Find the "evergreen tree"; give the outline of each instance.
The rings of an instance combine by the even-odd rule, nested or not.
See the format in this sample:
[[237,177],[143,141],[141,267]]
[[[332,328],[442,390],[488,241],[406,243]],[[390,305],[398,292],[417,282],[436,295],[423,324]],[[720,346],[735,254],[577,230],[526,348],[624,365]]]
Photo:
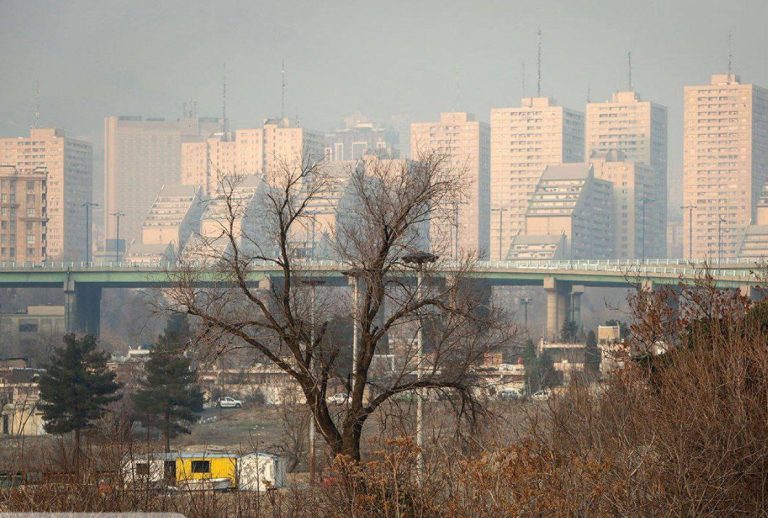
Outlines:
[[141,387],[133,398],[140,420],[145,426],[157,428],[162,431],[166,452],[170,451],[170,439],[181,433],[190,433],[188,425],[198,420],[198,414],[202,411],[203,395],[197,383],[197,374],[191,367],[191,361],[184,356],[184,350],[190,339],[191,335],[189,324],[185,314],[174,314],[169,320],[163,334],[159,338],[157,343],[144,366],[145,378],[141,383]]
[[534,343],[531,339],[527,339],[523,353],[523,363],[525,367],[525,389],[527,394],[532,394],[539,390],[538,361],[536,354],[536,349]]
[[585,356],[585,372],[592,376],[597,376],[600,370],[601,352],[598,346],[596,335],[593,330],[590,330],[587,336]]
[[577,341],[579,332],[578,326],[575,321],[569,320],[564,320],[561,330],[561,340],[566,343],[574,343]]
[[120,399],[121,395],[116,393],[121,385],[115,381],[115,373],[107,370],[107,354],[97,349],[96,339],[91,334],[78,339],[74,334],[64,336],[65,347],[55,349],[51,356],[50,363],[39,381],[41,402],[40,406],[45,420],[45,429],[48,433],[63,434],[75,431],[75,461],[78,472],[81,452],[81,432],[106,413],[108,404]]

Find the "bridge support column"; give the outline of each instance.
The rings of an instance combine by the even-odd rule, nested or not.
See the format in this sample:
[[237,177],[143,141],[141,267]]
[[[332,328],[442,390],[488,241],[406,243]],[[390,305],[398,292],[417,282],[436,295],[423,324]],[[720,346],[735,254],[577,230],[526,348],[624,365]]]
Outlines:
[[80,283],[68,279],[64,284],[65,304],[65,327],[67,333],[89,334],[98,337],[100,332],[100,308],[102,287]]
[[544,288],[546,295],[547,318],[546,323],[546,337],[550,340],[556,340],[569,313],[570,299],[570,286],[557,280],[553,277],[544,277]]
[[570,320],[576,324],[579,330],[583,330],[583,324],[581,312],[581,298],[586,288],[582,285],[574,285],[571,289],[571,307]]

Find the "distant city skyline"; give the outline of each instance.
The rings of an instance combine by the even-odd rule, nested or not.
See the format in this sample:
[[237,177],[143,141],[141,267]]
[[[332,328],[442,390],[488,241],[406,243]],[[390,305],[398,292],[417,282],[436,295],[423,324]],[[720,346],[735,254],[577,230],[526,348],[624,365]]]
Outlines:
[[[400,133],[401,150],[406,155],[410,122],[435,119],[441,112],[456,110],[474,113],[480,121],[488,122],[491,107],[516,106],[522,95],[536,95],[536,31],[541,27],[543,43],[542,95],[554,96],[559,105],[583,110],[588,97],[599,102],[628,87],[627,50],[633,53],[633,86],[643,98],[669,107],[669,149],[670,207],[680,204],[682,188],[682,90],[685,85],[705,83],[712,74],[727,72],[729,30],[733,32],[733,69],[745,82],[768,86],[768,62],[763,56],[768,37],[762,26],[768,14],[768,4],[757,0],[731,3],[713,1],[637,2],[622,1],[525,3],[521,2],[446,5],[441,2],[391,2],[385,11],[372,4],[357,6],[336,17],[335,10],[310,2],[264,4],[236,3],[224,9],[215,4],[196,4],[193,9],[180,4],[71,2],[67,5],[0,0],[0,68],[10,72],[0,88],[0,136],[24,135],[33,124],[39,104],[40,126],[65,128],[70,135],[93,142],[98,172],[103,142],[103,117],[114,114],[178,117],[185,102],[195,99],[202,115],[219,116],[225,61],[227,80],[227,110],[234,128],[255,127],[264,119],[281,115],[281,62],[286,64],[285,116],[299,116],[303,125],[325,132],[341,126],[342,117],[360,111],[376,122],[393,125]],[[305,49],[323,47],[324,60]],[[522,62],[528,75],[522,79]]]

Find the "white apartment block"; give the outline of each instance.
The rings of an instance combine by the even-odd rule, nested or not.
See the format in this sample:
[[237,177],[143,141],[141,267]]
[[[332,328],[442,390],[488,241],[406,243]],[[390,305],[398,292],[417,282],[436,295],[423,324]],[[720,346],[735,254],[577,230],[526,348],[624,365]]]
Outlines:
[[117,219],[113,213],[124,213],[120,218],[120,240],[127,243],[140,241],[142,224],[162,186],[168,184],[178,184],[181,180],[181,150],[183,142],[198,142],[221,130],[222,119],[185,116],[177,120],[128,116],[113,116],[105,118],[105,151],[104,155],[105,191],[105,203],[104,212],[106,237],[108,241],[116,239],[116,227]]
[[456,258],[473,254],[481,258],[488,258],[490,234],[489,214],[490,204],[490,133],[488,124],[478,121],[470,114],[463,112],[440,113],[440,121],[411,123],[411,153],[414,159],[436,153],[445,157],[445,165],[460,175],[464,190],[455,200],[449,201],[441,208],[439,221],[430,227],[430,238],[433,249],[441,254]]
[[[754,85],[741,83],[738,77],[732,74],[712,75],[710,84],[685,87],[684,106],[684,205],[693,206],[691,222],[688,209],[684,211],[684,254],[689,258],[689,246],[694,258],[715,260],[719,257],[726,259],[735,257],[746,228],[755,221],[756,209],[762,188],[768,174],[768,90]],[[692,228],[692,243],[688,240]]]
[[[648,194],[643,197],[655,216],[660,216],[662,228],[665,228],[667,217],[667,154],[668,144],[666,107],[649,101],[643,101],[635,91],[623,91],[614,93],[611,100],[603,102],[592,102],[587,104],[585,138],[585,156],[589,159],[594,153],[603,154],[618,150],[625,156],[625,160],[637,164],[638,169],[644,164],[652,169],[655,178]],[[653,236],[655,240],[659,236],[659,241],[652,244],[653,252],[648,257],[666,257],[666,246],[654,227]],[[634,252],[641,253],[641,246],[631,246]],[[630,243],[631,236],[625,242]],[[641,256],[637,255],[628,258]]]
[[553,99],[546,97],[522,98],[520,107],[491,109],[491,203],[492,213],[490,219],[491,238],[490,257],[494,259],[505,257],[514,237],[524,232],[525,216],[529,201],[545,168],[549,165],[571,162],[584,162],[584,117],[583,113],[556,105]]
[[[14,255],[31,257],[35,260],[40,257],[38,253],[45,247],[44,259],[69,261],[84,260],[86,243],[85,210],[84,203],[91,201],[93,180],[92,145],[84,141],[66,137],[63,131],[51,128],[31,129],[30,137],[0,138],[0,166],[11,166],[21,175],[45,172],[45,217],[38,190],[43,186],[34,187],[32,192],[27,192],[27,182],[18,183],[15,194],[17,201],[26,204],[23,214],[16,206],[14,218],[10,218],[11,205],[3,205],[3,211],[8,210],[6,221],[14,220],[18,234],[24,235],[24,250],[14,249]],[[27,234],[28,227],[36,222],[43,223],[42,218],[47,218],[45,224],[45,243],[41,243],[42,233],[37,231]],[[14,260],[9,246],[4,257],[7,260]],[[30,196],[39,200],[31,205],[27,201]],[[27,249],[39,249],[30,254]]]

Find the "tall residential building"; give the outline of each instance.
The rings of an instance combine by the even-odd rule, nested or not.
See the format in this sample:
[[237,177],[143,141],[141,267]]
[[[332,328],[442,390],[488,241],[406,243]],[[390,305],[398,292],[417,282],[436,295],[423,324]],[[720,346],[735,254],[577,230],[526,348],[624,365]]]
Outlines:
[[[23,232],[24,256],[39,257],[38,253],[50,260],[84,260],[86,244],[85,209],[82,205],[92,199],[92,147],[90,143],[66,137],[63,131],[50,128],[31,129],[30,137],[6,138],[0,139],[0,165],[14,166],[19,175],[47,173],[45,188],[38,179],[16,182],[16,203],[25,205],[23,215],[18,205],[15,217],[18,243],[19,235]],[[45,241],[41,243],[42,233],[35,230],[29,235],[30,225],[34,228],[45,225]],[[30,185],[28,181],[35,182],[34,192],[26,192]],[[21,254],[17,244],[13,253]],[[32,254],[27,253],[29,248],[41,250],[33,250]],[[41,193],[45,200],[40,199]]]
[[[562,250],[568,259],[610,259],[613,255],[612,183],[595,177],[593,167],[588,164],[563,164],[546,167],[531,198],[525,217],[525,237],[548,236],[555,239],[560,238],[566,245],[567,250]],[[510,250],[515,250],[514,241]]]
[[0,164],[0,261],[42,263],[47,257],[47,171],[41,167],[25,173],[20,172],[16,166]]
[[430,227],[430,240],[440,248],[442,253],[457,257],[468,254],[476,254],[481,258],[488,258],[490,233],[489,219],[490,199],[490,133],[488,124],[478,121],[470,114],[463,112],[441,113],[439,122],[411,123],[411,153],[416,160],[423,154],[437,153],[446,155],[445,164],[462,176],[462,183],[467,187],[456,199],[447,202],[449,206],[442,207],[443,216],[439,223]]
[[181,148],[183,142],[200,141],[212,134],[221,131],[222,119],[186,116],[176,120],[127,116],[113,116],[105,118],[105,155],[104,159],[105,187],[105,203],[104,212],[106,237],[108,242],[117,238],[116,229],[117,218],[113,214],[118,212],[124,214],[120,219],[120,240],[124,242],[140,241],[141,226],[157,194],[164,184],[178,184],[181,180]]
[[375,125],[361,116],[354,116],[346,119],[346,127],[327,134],[325,138],[325,156],[330,160],[336,161],[343,160],[359,160],[368,155],[373,155],[383,159],[399,158],[399,141],[398,134],[392,129]]
[[[587,103],[586,115],[585,146],[586,158],[596,153],[602,154],[618,150],[623,153],[627,161],[635,163],[639,167],[644,164],[652,169],[654,177],[649,193],[642,198],[656,217],[660,217],[661,230],[658,234],[654,229],[653,255],[645,254],[649,257],[662,257],[666,255],[665,242],[662,238],[667,218],[667,150],[668,146],[667,125],[667,108],[649,101],[643,101],[635,91],[614,92],[611,101]],[[635,247],[633,252],[640,252],[641,247]],[[628,257],[640,257],[640,254]]]
[[559,106],[549,97],[522,98],[520,108],[496,108],[491,110],[491,175],[492,195],[491,202],[492,212],[490,220],[491,234],[491,257],[495,259],[506,256],[513,238],[524,231],[525,215],[529,201],[545,168],[549,165],[572,162],[584,162],[584,117],[583,113]]
[[269,177],[278,169],[285,166],[293,167],[305,160],[320,160],[323,156],[323,136],[318,132],[297,126],[287,119],[267,119],[261,128],[239,130],[229,133],[217,133],[200,142],[186,142],[181,145],[181,180],[184,184],[201,186],[206,194],[211,195],[217,191],[219,178],[225,174],[259,175],[265,174]]
[[658,179],[658,173],[645,163],[631,161],[621,151],[613,150],[606,152],[593,151],[589,161],[593,168],[595,177],[613,183],[612,217],[614,228],[614,248],[613,257],[617,259],[650,258],[666,257],[666,225],[663,213],[660,209]]
[[[710,84],[685,87],[684,104],[684,206],[693,206],[691,222],[688,210],[684,211],[684,250],[687,258],[691,246],[693,258],[715,260],[719,257],[725,259],[735,257],[745,229],[755,221],[756,209],[762,188],[768,174],[768,90],[751,84],[742,84],[737,76],[732,74],[712,75]],[[692,228],[692,244],[688,239]]]

